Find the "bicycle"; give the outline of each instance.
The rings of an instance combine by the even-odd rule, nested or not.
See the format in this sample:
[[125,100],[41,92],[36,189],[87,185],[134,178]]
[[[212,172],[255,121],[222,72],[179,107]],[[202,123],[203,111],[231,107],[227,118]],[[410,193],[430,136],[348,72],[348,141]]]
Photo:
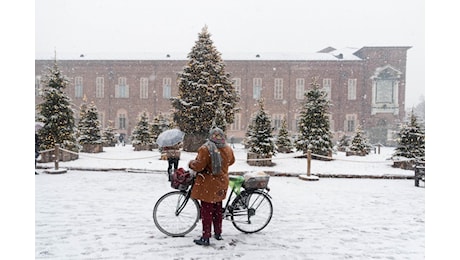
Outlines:
[[[262,182],[255,180],[247,181],[241,176],[229,176],[229,186],[231,190],[224,207],[222,208],[224,220],[230,220],[235,228],[244,233],[253,233],[263,230],[269,223],[273,214],[273,207],[267,186],[269,175]],[[200,204],[197,200],[190,197],[196,176],[194,176],[191,183],[186,190],[180,190],[169,192],[160,197],[153,208],[153,219],[156,226],[161,232],[169,236],[178,237],[183,237],[194,229],[200,219]],[[236,196],[232,201],[232,195]]]

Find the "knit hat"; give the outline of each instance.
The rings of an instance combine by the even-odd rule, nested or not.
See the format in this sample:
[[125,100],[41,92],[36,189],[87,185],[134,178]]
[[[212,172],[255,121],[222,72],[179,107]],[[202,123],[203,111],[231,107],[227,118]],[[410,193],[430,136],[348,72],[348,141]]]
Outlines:
[[216,144],[225,144],[225,136],[223,131],[222,130],[222,129],[216,127],[216,128],[211,129],[209,133],[209,140]]

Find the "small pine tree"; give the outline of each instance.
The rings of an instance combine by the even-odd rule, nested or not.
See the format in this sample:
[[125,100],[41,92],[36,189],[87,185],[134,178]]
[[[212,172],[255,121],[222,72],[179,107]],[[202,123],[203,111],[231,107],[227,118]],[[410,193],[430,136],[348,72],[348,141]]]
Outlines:
[[160,133],[170,128],[170,121],[164,115],[160,113],[159,115],[155,116],[152,123],[150,127],[150,131],[152,139],[152,143],[156,142],[156,140]]
[[[84,96],[81,105],[80,104],[79,119],[77,124],[76,135],[77,141],[78,141],[80,136],[80,132],[83,127],[82,122],[84,121],[81,119],[85,118],[88,107],[86,96]],[[80,141],[79,143],[81,144]]]
[[77,153],[79,149],[76,138],[76,131],[74,115],[70,98],[66,94],[64,91],[70,82],[62,73],[57,64],[56,60],[53,66],[49,68],[42,81],[44,86],[40,94],[43,100],[43,102],[37,105],[38,114],[37,121],[41,122],[44,124],[38,133],[41,143],[40,150],[54,149],[55,144],[59,144],[60,147]]
[[[213,122],[216,118],[216,112],[223,110],[224,120],[219,120],[218,125],[222,122],[229,124],[233,123],[235,112],[239,110],[236,106],[239,100],[230,76],[225,70],[225,64],[222,59],[220,54],[215,47],[211,39],[211,35],[208,30],[206,25],[199,34],[198,39],[190,52],[187,56],[189,60],[183,71],[178,74],[178,96],[171,99],[174,110],[174,121],[179,127],[186,134],[183,145],[184,151],[196,151],[198,148],[206,139]],[[217,108],[221,105],[221,109]]]
[[101,123],[98,119],[98,112],[97,108],[93,102],[87,107],[83,105],[80,115],[82,116],[78,125],[79,129],[79,136],[78,140],[81,145],[86,144],[102,144]]
[[353,152],[357,155],[361,155],[363,156],[369,154],[371,146],[368,141],[367,137],[364,134],[362,130],[360,125],[358,125],[356,129],[355,134],[352,139],[351,142],[351,146],[350,144],[349,150]]
[[138,124],[134,127],[131,138],[133,146],[134,145],[147,145],[152,144],[152,140],[150,132],[150,127],[148,118],[147,113],[146,111],[143,111],[140,116],[138,122]]
[[300,114],[300,119],[298,127],[299,129],[299,134],[295,143],[296,149],[305,153],[310,149],[312,153],[324,156],[330,156],[333,147],[332,136],[330,129],[330,124],[328,114],[330,103],[327,98],[327,93],[319,88],[319,84],[317,82],[317,78],[313,78],[311,85],[312,89],[306,93],[305,92],[306,101]]
[[103,130],[102,139],[104,146],[115,146],[117,142],[117,139],[115,135],[115,130],[113,126],[113,122],[112,120],[108,120],[108,124],[106,128]]
[[281,126],[279,130],[276,142],[276,150],[277,152],[286,153],[291,153],[293,149],[293,145],[290,137],[289,136],[289,131],[288,133],[286,118],[284,118],[281,123]]
[[271,121],[264,109],[264,100],[260,98],[259,103],[259,110],[255,117],[252,121],[251,125],[248,129],[248,140],[249,152],[262,155],[276,155],[275,144],[273,138],[273,128],[271,125]]
[[414,159],[425,160],[425,134],[424,129],[420,126],[414,113],[412,112],[410,116],[410,122],[403,124],[398,134],[397,142],[398,144],[392,157],[394,159]]
[[349,148],[351,141],[351,140],[350,136],[346,135],[343,135],[339,141],[338,140],[337,146],[337,150],[343,152],[347,151]]

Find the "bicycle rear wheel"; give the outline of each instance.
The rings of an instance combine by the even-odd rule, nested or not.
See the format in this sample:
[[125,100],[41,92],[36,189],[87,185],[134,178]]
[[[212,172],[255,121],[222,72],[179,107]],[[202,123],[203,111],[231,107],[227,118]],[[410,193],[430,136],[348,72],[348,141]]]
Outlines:
[[231,217],[232,223],[236,229],[242,232],[247,233],[254,233],[259,231],[263,229],[267,226],[271,219],[273,214],[273,208],[271,200],[267,194],[260,190],[245,190],[238,196],[235,199],[232,203]]
[[200,216],[199,204],[195,199],[187,198],[187,193],[184,191],[172,191],[162,196],[156,203],[153,210],[153,219],[156,226],[161,232],[169,236],[183,236],[192,231],[196,226]]

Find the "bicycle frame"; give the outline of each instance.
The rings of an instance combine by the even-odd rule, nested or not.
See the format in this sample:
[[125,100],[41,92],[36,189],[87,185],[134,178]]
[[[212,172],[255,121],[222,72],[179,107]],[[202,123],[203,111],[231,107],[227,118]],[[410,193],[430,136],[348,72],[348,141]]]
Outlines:
[[[190,184],[190,188],[185,191],[185,198],[183,202],[179,205],[178,206],[176,210],[176,217],[180,214],[187,204],[191,196],[192,192],[193,186],[195,183],[195,178],[194,176],[191,186]],[[229,213],[230,203],[233,202],[232,198],[235,193],[236,195],[236,188],[232,188],[228,197],[224,207],[222,209],[222,215],[224,218],[228,216],[229,216],[230,212]],[[271,199],[272,197],[264,190],[270,191],[270,189],[266,188],[262,189],[258,189],[260,190],[264,193]],[[247,191],[246,189],[240,192],[241,195],[241,192]],[[199,204],[200,206],[201,208],[201,204]],[[245,205],[248,206],[250,205]]]
[[[185,198],[183,202],[179,205],[178,206],[175,212],[176,217],[180,214],[187,204],[191,196],[191,192],[193,188],[195,181],[196,176],[195,178],[194,176],[192,183],[189,188],[185,191]],[[223,218],[230,216],[232,214],[229,212],[230,208],[230,203],[233,202],[232,198],[235,193],[236,195],[236,188],[233,187],[231,190],[224,207],[222,208]],[[261,191],[265,194],[271,199],[272,197],[265,190],[269,191],[268,187],[263,189],[258,189]],[[245,189],[239,193],[242,194],[240,193],[251,190],[248,190]],[[248,217],[248,219],[251,215],[249,212]],[[250,205],[244,205],[247,207]],[[201,209],[201,205],[199,202],[200,207]]]

